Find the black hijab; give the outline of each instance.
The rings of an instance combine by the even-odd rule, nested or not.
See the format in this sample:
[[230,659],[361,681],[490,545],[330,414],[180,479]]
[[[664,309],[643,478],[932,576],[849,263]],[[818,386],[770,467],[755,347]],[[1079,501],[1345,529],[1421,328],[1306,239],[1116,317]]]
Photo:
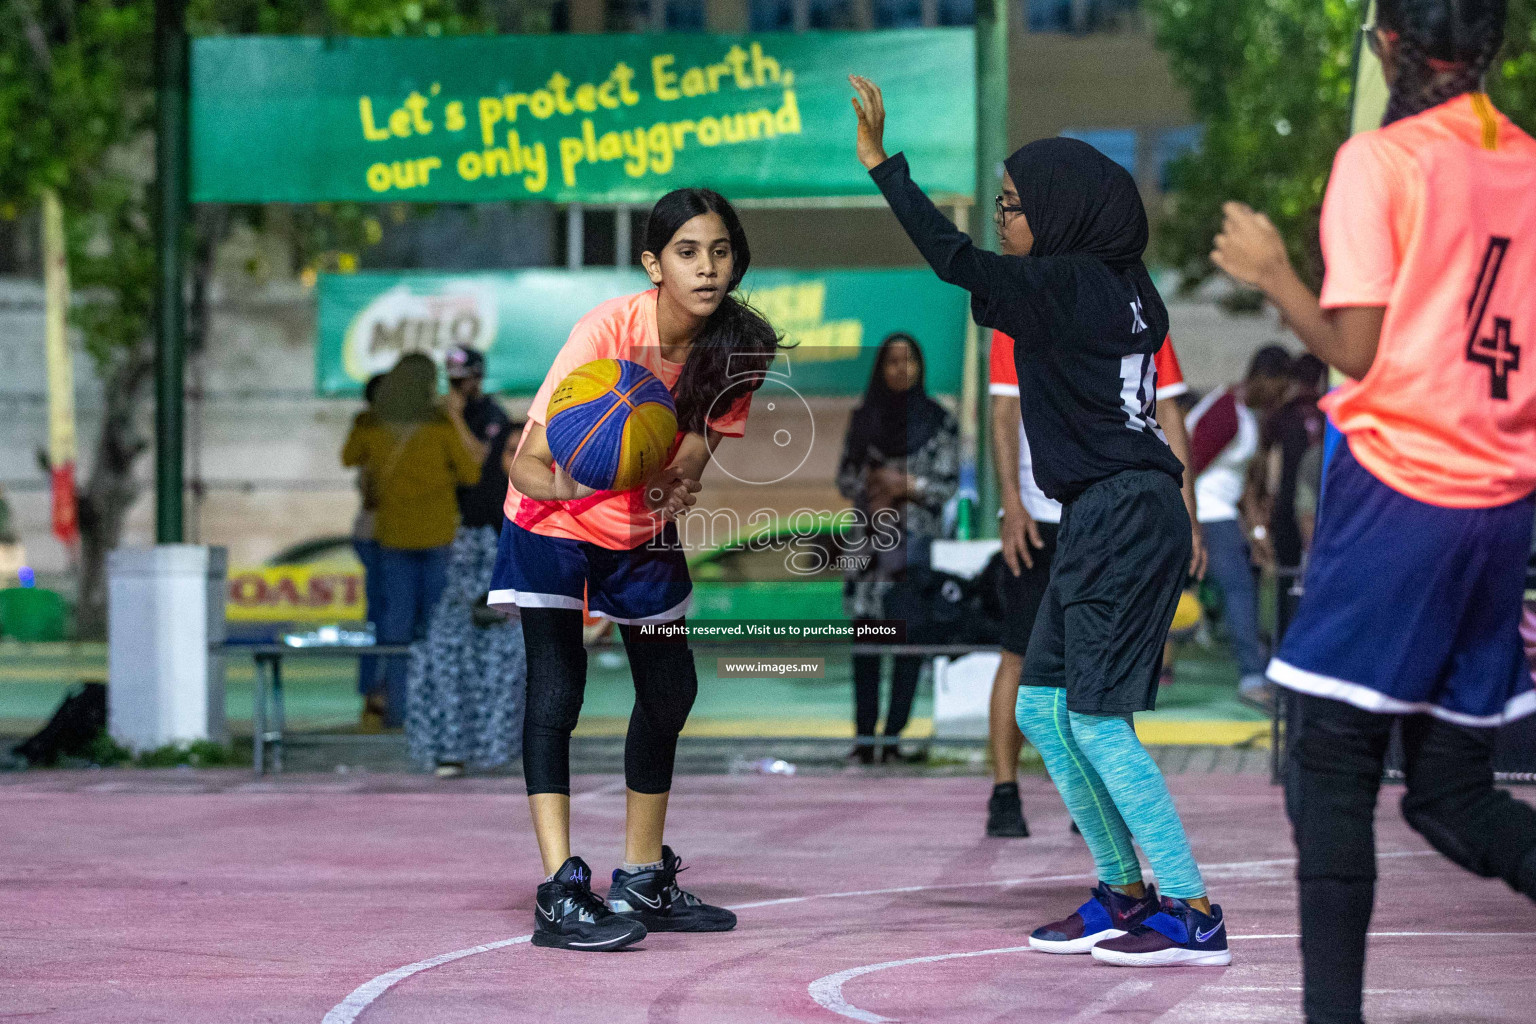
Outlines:
[[[877,352],[871,377],[862,402],[852,415],[848,436],[848,450],[859,462],[900,458],[919,451],[942,428],[946,414],[944,408],[927,394],[925,386],[926,366],[921,348],[913,337],[903,332],[896,332],[884,338]],[[907,391],[893,391],[885,381],[884,364],[888,351],[896,343],[909,344],[919,369],[917,379]]]
[[1167,312],[1141,260],[1149,239],[1148,218],[1132,175],[1088,143],[1064,137],[1040,139],[1019,149],[1004,162],[1019,194],[1019,202],[1035,238],[1029,256],[1042,257],[1074,255],[1093,257],[1123,276],[1128,276],[1141,296],[1144,320],[1162,338],[1168,330]]

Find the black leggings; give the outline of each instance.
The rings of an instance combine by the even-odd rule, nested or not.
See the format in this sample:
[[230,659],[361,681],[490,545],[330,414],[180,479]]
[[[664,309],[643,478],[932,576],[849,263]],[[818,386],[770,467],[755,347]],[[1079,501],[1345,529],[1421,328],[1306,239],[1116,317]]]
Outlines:
[[[1394,716],[1368,712],[1337,700],[1289,694],[1291,711],[1285,799],[1297,846],[1305,1013],[1307,1024],[1360,1024],[1367,933],[1373,907],[1376,872],[1373,817]],[[1492,756],[1495,729],[1461,727],[1423,714],[1401,717],[1406,789],[1401,804],[1405,820],[1447,858],[1480,876],[1501,878],[1517,891],[1536,899],[1536,810],[1493,786]]]
[[[524,773],[528,793],[570,794],[570,736],[578,721],[586,684],[587,656],[582,637],[582,613],[573,609],[523,608],[520,613],[528,664],[527,706],[523,734]],[[627,652],[636,693],[625,745],[625,775],[627,788],[645,794],[666,793],[671,787],[677,741],[699,689],[694,661],[686,640],[637,640],[635,627],[619,626]]]
[[[853,655],[855,721],[856,735],[862,737],[874,736],[879,713],[879,698],[882,655]],[[908,723],[923,662],[921,657],[893,657],[891,695],[883,733],[887,737],[897,737]]]

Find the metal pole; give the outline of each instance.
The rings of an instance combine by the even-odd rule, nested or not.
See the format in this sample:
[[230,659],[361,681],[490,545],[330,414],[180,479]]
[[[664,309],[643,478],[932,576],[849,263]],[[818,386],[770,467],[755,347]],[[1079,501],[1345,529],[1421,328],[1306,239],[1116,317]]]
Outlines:
[[156,536],[159,543],[180,543],[183,538],[184,473],[183,469],[185,320],[183,281],[183,239],[187,191],[187,102],[188,52],[185,28],[185,0],[155,0],[155,55],[157,94],[156,172],[158,289],[156,315]]
[[[962,374],[959,414],[960,424],[960,473],[955,537],[960,540],[980,539],[983,532],[976,521],[978,509],[978,476],[986,476],[985,466],[981,464],[983,422],[985,418],[980,413],[980,396],[984,388],[978,372],[981,366],[978,356],[980,331],[973,319],[967,313],[963,351]],[[954,224],[963,232],[970,232],[970,205],[957,202],[954,211]]]
[[633,244],[631,210],[629,206],[621,204],[614,208],[615,224],[615,266],[626,267],[631,265],[631,252]]
[[581,203],[570,203],[567,208],[566,230],[567,240],[567,268],[571,270],[580,269],[584,264],[585,257],[584,242],[585,237],[584,218],[584,209]]
[[[1009,24],[1012,7],[1007,0],[976,0],[976,48],[977,104],[975,229],[980,246],[995,250],[999,242],[993,212],[994,197],[1001,191],[1001,165],[1009,151],[1008,93],[1009,87]],[[990,418],[987,401],[979,401],[976,428],[976,472],[979,507],[972,536],[992,536],[996,534],[997,484],[990,462]],[[988,381],[988,353],[990,332],[983,332],[975,351],[977,381]]]

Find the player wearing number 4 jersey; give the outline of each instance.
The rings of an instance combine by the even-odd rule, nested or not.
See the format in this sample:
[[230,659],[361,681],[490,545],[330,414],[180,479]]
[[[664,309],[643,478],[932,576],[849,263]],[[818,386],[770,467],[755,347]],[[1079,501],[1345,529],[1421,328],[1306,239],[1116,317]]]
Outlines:
[[1286,799],[1298,847],[1305,1010],[1309,1024],[1357,1024],[1375,876],[1372,818],[1393,720],[1401,717],[1406,779],[1405,818],[1437,848],[1461,866],[1536,898],[1536,811],[1492,787],[1493,728],[1536,709],[1517,626],[1536,503],[1536,270],[1536,143],[1493,107],[1479,84],[1502,40],[1504,0],[1380,0],[1378,23],[1366,29],[1392,90],[1384,127],[1355,137],[1339,150],[1324,203],[1321,233],[1327,271],[1320,301],[1295,277],[1273,225],[1241,204],[1231,204],[1212,259],[1233,276],[1266,292],[1315,354],[1353,378],[1321,403],[1344,438],[1326,472],[1322,505],[1299,612],[1268,671],[1272,679],[1295,693]]

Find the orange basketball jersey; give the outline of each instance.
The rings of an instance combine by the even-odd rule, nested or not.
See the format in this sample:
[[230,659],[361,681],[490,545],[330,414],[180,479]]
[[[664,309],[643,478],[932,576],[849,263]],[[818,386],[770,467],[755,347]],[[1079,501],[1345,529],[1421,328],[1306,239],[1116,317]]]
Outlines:
[[1350,140],[1338,152],[1322,209],[1322,241],[1326,264],[1322,306],[1386,306],[1385,320],[1375,360],[1363,380],[1344,384],[1322,403],[1359,462],[1387,485],[1422,502],[1451,507],[1491,507],[1515,501],[1536,489],[1536,142],[1497,111],[1483,94],[1469,94]]

